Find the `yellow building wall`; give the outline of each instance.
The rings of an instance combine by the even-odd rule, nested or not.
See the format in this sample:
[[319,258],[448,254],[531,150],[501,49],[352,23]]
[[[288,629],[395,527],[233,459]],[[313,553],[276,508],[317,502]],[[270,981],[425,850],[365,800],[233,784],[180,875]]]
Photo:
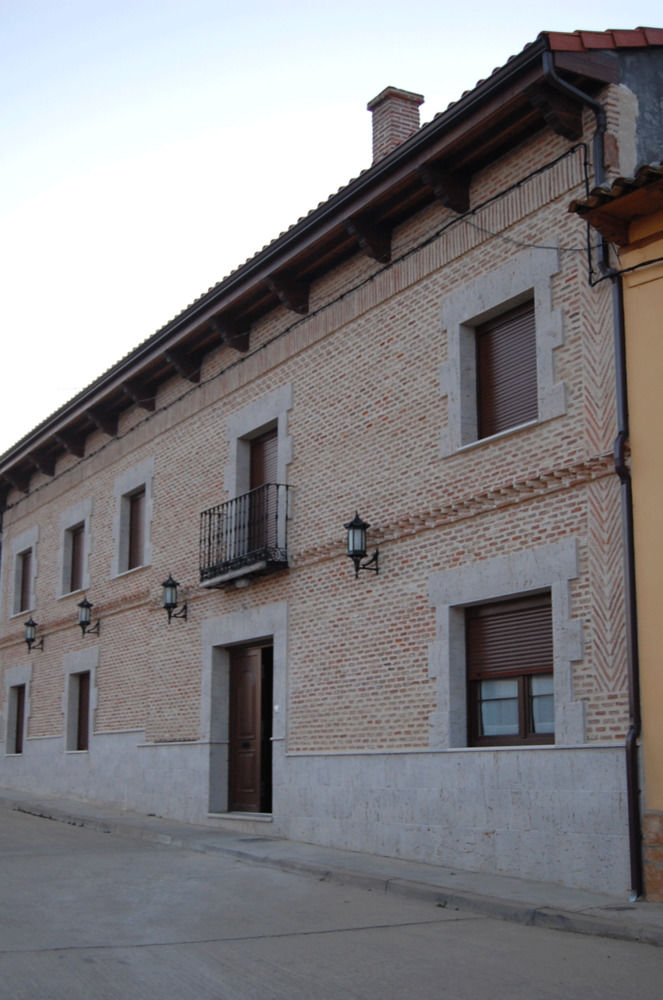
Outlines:
[[[643,267],[624,276],[624,295],[632,473],[641,691],[644,780],[643,825],[646,893],[649,899],[663,899],[663,266],[662,262]],[[663,256],[663,211],[633,223],[629,230],[630,246],[619,255],[621,266],[625,268]]]
[[[643,727],[647,809],[663,810],[663,631],[661,625],[663,614],[663,262],[629,273],[624,280],[627,349],[627,360],[632,468]],[[663,211],[640,222],[633,223],[630,232],[631,245],[646,238],[646,244],[621,254],[622,267],[627,268],[646,260],[663,256]]]

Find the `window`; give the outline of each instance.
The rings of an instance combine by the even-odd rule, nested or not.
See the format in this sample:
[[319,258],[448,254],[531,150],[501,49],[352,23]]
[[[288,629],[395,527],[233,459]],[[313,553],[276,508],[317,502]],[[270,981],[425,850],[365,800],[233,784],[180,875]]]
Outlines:
[[7,737],[6,750],[7,754],[22,754],[25,723],[25,703],[26,688],[25,683],[9,687]]
[[536,419],[538,414],[537,391],[535,320],[534,304],[529,302],[476,327],[476,368],[478,423],[478,438],[485,438]]
[[38,575],[38,549],[39,529],[35,525],[33,528],[23,531],[10,540],[10,568],[10,582],[12,586],[9,602],[12,616],[31,611],[36,608],[35,586]]
[[152,556],[150,532],[153,508],[152,491],[152,483],[154,471],[154,460],[149,458],[121,475],[115,480],[116,511],[114,519],[114,548],[110,575],[115,576],[142,567],[150,565]]
[[441,301],[441,325],[446,334],[447,359],[440,367],[440,392],[447,400],[447,423],[440,436],[440,455],[445,457],[488,438],[531,422],[549,420],[566,412],[566,385],[555,378],[555,350],[564,343],[563,316],[554,305],[553,279],[560,271],[559,252],[552,249],[534,248],[515,255],[494,271],[488,272],[450,291]]
[[84,671],[77,673],[72,673],[69,678],[69,701],[67,750],[85,751],[89,749],[90,682],[90,671]]
[[144,565],[145,512],[145,487],[126,497],[126,508],[128,544],[127,551],[127,571]]
[[32,591],[32,550],[29,549],[18,554],[16,566],[17,570],[16,602],[15,611],[18,613],[29,610],[32,605],[31,595]]
[[[514,600],[514,594],[525,598],[549,595],[551,609],[546,620],[550,622],[554,660],[542,663],[542,673],[554,673],[554,738],[548,733],[548,741],[557,745],[576,745],[585,742],[585,706],[583,701],[574,699],[573,664],[584,659],[583,620],[572,616],[571,582],[579,576],[579,557],[577,539],[568,536],[552,543],[455,566],[431,574],[429,578],[429,595],[436,612],[437,624],[436,637],[429,647],[429,670],[436,683],[436,706],[429,718],[431,746],[444,749],[466,747],[470,741],[468,730],[470,685],[468,681],[468,622],[470,614],[477,614],[480,607],[496,608]],[[513,676],[525,675],[527,667],[520,658],[514,665]],[[518,638],[516,634],[513,645],[515,651]],[[475,723],[478,711],[473,708]]]
[[200,532],[200,576],[203,587],[215,587],[239,576],[258,574],[288,568],[287,535],[289,515],[287,468],[292,456],[292,441],[288,432],[288,412],[292,405],[292,390],[289,382],[229,416],[227,422],[228,460],[225,467],[224,486],[229,499],[201,513]]
[[93,714],[97,707],[98,699],[98,691],[96,685],[96,675],[99,659],[99,646],[87,646],[79,651],[65,655],[63,659],[64,683],[63,707],[65,712],[65,750],[69,752],[89,750],[93,727]]
[[276,427],[250,440],[250,471],[247,544],[250,550],[260,550],[266,547],[275,547],[277,543],[278,492],[277,487],[277,454],[278,440]]
[[466,643],[468,686],[468,719],[470,745],[510,745],[524,743],[553,743],[554,735],[553,653],[552,620],[550,594],[493,603],[466,609]]
[[68,567],[68,578],[66,582],[66,589],[69,593],[83,589],[84,561],[85,529],[84,524],[79,524],[67,530],[67,538],[65,543]]
[[91,498],[86,498],[64,511],[60,518],[60,547],[58,553],[58,587],[57,596],[62,597],[86,589],[90,586],[88,561],[90,556],[92,503]]

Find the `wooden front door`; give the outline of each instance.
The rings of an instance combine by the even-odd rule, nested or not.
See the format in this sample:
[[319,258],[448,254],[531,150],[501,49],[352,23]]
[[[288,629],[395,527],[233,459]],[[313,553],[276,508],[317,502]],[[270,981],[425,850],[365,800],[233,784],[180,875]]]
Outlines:
[[244,812],[271,812],[271,729],[272,699],[272,647],[238,647],[230,650],[230,721],[229,770],[229,810]]

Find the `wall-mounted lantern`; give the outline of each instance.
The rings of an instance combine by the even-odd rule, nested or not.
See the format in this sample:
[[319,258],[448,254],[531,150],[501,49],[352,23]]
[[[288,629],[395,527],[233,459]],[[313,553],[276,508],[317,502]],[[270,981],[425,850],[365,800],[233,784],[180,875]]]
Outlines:
[[25,634],[24,638],[28,648],[28,652],[30,652],[34,649],[44,650],[44,639],[43,635],[38,643],[36,640],[36,631],[38,627],[37,623],[33,619],[31,615],[29,619],[25,624]]
[[99,636],[100,628],[100,620],[97,620],[94,626],[91,626],[91,610],[94,605],[85,598],[78,605],[78,624],[81,628],[83,635],[95,634]]
[[162,604],[163,608],[167,611],[169,624],[173,617],[187,620],[187,604],[185,601],[178,612],[174,609],[178,608],[178,588],[180,585],[170,574],[168,578],[162,585],[163,591]]
[[354,519],[344,525],[347,532],[347,554],[353,561],[355,568],[355,577],[358,577],[359,570],[371,570],[377,574],[379,570],[378,555],[378,548],[374,552],[370,559],[362,563],[366,556],[366,532],[370,525],[362,520],[356,511]]

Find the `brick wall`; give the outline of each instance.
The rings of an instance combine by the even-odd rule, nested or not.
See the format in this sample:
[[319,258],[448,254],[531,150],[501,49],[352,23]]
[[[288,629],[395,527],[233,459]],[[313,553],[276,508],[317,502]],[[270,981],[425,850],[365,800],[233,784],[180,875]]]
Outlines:
[[[64,731],[62,657],[98,641],[96,732],[144,730],[147,741],[198,740],[201,732],[200,625],[207,618],[276,601],[289,602],[288,750],[299,751],[428,748],[437,691],[428,669],[428,648],[436,634],[435,610],[429,605],[428,578],[435,572],[573,537],[579,542],[580,574],[571,587],[571,617],[583,621],[583,656],[573,667],[573,697],[586,705],[586,738],[591,741],[617,740],[627,726],[618,494],[609,459],[615,429],[610,290],[586,286],[583,227],[565,208],[582,190],[581,152],[572,153],[505,194],[510,185],[565,153],[565,141],[545,133],[474,179],[472,204],[494,199],[463,223],[441,206],[431,206],[394,233],[392,263],[386,267],[360,255],[313,286],[308,318],[278,308],[255,328],[247,358],[223,346],[205,359],[200,386],[176,378],[160,389],[154,415],[134,407],[121,418],[116,441],[96,432],[88,438],[85,459],[61,458],[53,478],[36,475],[28,498],[12,493],[5,521],[1,648],[6,668],[26,662],[22,616],[9,616],[11,584],[6,542],[14,535],[39,523],[39,567],[34,615],[47,639],[44,653],[33,652],[29,738],[48,737]],[[553,350],[555,378],[566,386],[565,414],[443,457],[440,450],[449,404],[440,391],[440,367],[447,359],[447,336],[439,316],[445,296],[534,246],[559,246],[561,267],[551,282],[553,305],[563,313],[563,344]],[[199,511],[224,500],[228,417],[287,382],[293,387],[288,427],[294,446],[287,479],[293,490],[289,572],[236,589],[201,591],[196,573]],[[112,579],[114,480],[148,458],[154,461],[151,565]],[[60,512],[88,497],[92,500],[89,597],[102,620],[101,637],[82,637],[75,623],[78,595],[56,599]],[[380,544],[381,575],[355,579],[344,547],[343,523],[357,511],[372,524],[368,545]],[[160,584],[170,572],[184,585],[190,621],[168,624],[160,605]]]

